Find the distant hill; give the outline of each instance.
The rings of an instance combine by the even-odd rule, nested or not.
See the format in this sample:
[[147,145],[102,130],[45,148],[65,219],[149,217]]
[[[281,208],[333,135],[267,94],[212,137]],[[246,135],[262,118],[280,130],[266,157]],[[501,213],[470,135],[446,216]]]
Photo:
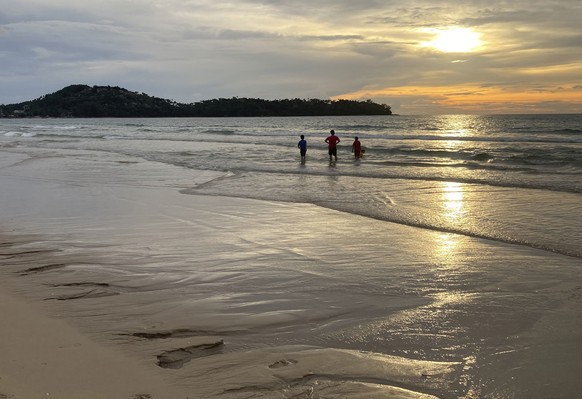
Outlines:
[[144,93],[132,92],[121,87],[101,86],[71,85],[51,94],[45,95],[37,99],[17,104],[0,105],[0,117],[64,117],[83,118],[106,117],[245,117],[268,116],[323,116],[346,115],[392,115],[391,106],[375,103],[371,101],[302,99],[268,100],[236,97],[208,100],[187,104],[150,96]]

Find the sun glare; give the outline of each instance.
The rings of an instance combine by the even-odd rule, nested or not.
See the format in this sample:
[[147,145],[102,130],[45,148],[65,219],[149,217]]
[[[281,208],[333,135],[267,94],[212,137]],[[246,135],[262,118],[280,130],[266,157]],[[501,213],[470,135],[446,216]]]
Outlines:
[[435,34],[435,38],[431,41],[425,43],[425,45],[436,49],[443,52],[469,52],[478,47],[481,43],[479,34],[467,28],[449,28],[451,29],[437,30],[431,30],[431,33]]

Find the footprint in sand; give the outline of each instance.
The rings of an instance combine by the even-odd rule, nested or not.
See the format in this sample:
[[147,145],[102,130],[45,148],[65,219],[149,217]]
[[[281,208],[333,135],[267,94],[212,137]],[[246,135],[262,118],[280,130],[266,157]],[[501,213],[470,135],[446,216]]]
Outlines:
[[193,359],[213,355],[221,352],[225,344],[223,340],[222,340],[208,344],[195,345],[188,347],[175,349],[173,350],[167,351],[157,356],[158,361],[157,363],[160,367],[165,368],[178,369]]
[[299,362],[293,359],[282,359],[268,366],[268,367],[272,369],[277,368],[285,367],[293,364],[297,364]]

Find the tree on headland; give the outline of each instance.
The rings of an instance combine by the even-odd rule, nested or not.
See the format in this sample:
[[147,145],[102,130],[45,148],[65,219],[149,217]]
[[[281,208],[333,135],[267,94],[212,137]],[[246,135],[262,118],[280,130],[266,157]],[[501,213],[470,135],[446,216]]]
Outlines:
[[133,92],[119,87],[103,86],[70,85],[52,94],[48,94],[34,100],[10,105],[0,105],[0,117],[75,117],[79,118],[112,117],[246,117],[269,116],[324,116],[347,115],[392,115],[391,109],[388,105],[375,103],[371,101],[304,99],[267,100],[262,99],[233,97],[208,100],[187,104],[178,103],[174,101],[150,96],[144,93]]
[[130,116],[139,117],[173,116],[172,113],[176,108],[173,102],[133,92],[118,87],[102,86],[71,85],[51,94],[46,95],[34,100],[18,104],[3,106],[3,113],[8,116],[15,111],[20,111],[19,116],[36,117],[126,117]]

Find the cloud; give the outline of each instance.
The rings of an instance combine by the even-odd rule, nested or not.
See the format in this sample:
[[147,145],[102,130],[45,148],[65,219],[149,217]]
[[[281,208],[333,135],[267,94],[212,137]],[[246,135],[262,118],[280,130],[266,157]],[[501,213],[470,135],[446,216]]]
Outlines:
[[[320,1],[246,0],[211,1],[207,0],[106,0],[96,3],[67,0],[21,0],[3,5],[0,15],[0,85],[0,103],[15,102],[37,97],[73,83],[118,85],[133,90],[185,102],[218,97],[238,96],[272,98],[323,98],[367,92],[376,101],[390,100],[394,109],[434,112],[479,112],[476,107],[466,102],[451,102],[453,92],[464,98],[478,97],[475,87],[484,88],[489,81],[514,93],[534,86],[570,88],[580,84],[579,71],[582,64],[582,35],[578,26],[582,11],[579,2],[571,0],[531,1],[446,1],[412,0],[407,3],[376,0],[324,0]],[[484,44],[476,52],[456,54],[440,52],[421,44],[433,39],[428,28],[443,29],[450,26],[461,26],[473,29],[480,34]],[[491,97],[492,105],[481,108],[492,112],[502,108],[503,97]],[[414,93],[387,89],[415,87]],[[515,109],[510,100],[507,96],[507,109]],[[578,104],[576,97],[563,100]],[[514,82],[526,82],[521,87]]]
[[534,85],[516,82],[511,84],[503,83],[480,85],[476,84],[471,87],[464,85],[456,87],[445,87],[403,86],[374,90],[364,90],[352,93],[345,93],[337,98],[362,99],[373,97],[388,100],[396,97],[408,99],[399,108],[411,114],[420,109],[430,108],[434,112],[444,111],[455,113],[527,113],[531,112],[548,113],[576,113],[582,111],[582,94],[576,86],[563,87]]

